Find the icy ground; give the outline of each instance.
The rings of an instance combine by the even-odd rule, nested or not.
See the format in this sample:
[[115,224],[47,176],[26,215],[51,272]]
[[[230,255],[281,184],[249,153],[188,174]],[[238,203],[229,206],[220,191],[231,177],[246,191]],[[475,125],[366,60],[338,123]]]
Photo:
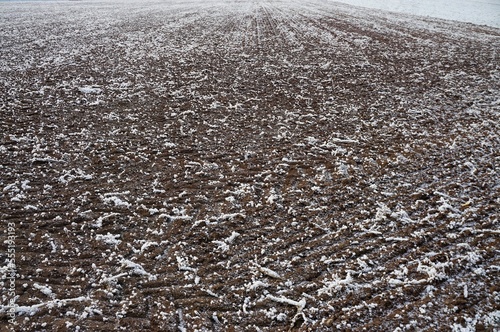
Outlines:
[[[8,311],[16,311],[17,331],[471,331],[498,331],[500,324],[500,176],[500,73],[499,69],[500,29],[370,10],[324,1],[104,1],[0,3],[0,156],[1,280],[0,329],[13,329]],[[16,252],[15,298],[10,297],[10,260],[6,250],[13,245]]]

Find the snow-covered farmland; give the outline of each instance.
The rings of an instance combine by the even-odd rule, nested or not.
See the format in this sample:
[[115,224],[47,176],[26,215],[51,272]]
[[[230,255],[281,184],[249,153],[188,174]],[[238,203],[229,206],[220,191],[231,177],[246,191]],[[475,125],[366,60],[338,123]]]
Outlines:
[[[2,327],[26,331],[103,331],[118,330],[185,331],[494,331],[500,325],[500,176],[500,73],[499,69],[500,29],[365,9],[324,1],[104,1],[0,3],[0,139],[1,295],[0,316]],[[11,288],[13,261],[6,248],[15,248],[15,288]],[[14,311],[16,326],[9,322]]]

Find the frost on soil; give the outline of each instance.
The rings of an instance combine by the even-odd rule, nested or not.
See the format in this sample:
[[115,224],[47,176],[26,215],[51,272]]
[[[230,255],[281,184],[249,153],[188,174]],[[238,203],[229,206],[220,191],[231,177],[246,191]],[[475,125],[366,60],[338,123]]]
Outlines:
[[[16,321],[22,331],[98,331],[122,329],[161,331],[289,331],[437,331],[492,331],[500,327],[500,229],[499,225],[500,185],[500,73],[499,69],[500,29],[358,8],[333,2],[307,1],[169,1],[161,2],[0,2],[0,146],[1,288],[8,289],[7,224],[15,224],[16,268]],[[9,294],[1,292],[0,325],[8,326]]]

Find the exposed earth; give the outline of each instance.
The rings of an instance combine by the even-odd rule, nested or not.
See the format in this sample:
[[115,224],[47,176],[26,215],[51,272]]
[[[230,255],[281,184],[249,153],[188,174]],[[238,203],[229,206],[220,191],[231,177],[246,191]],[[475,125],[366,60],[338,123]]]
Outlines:
[[128,1],[0,2],[0,156],[1,280],[0,331],[500,331],[500,119],[500,29],[470,24],[365,9],[328,1]]

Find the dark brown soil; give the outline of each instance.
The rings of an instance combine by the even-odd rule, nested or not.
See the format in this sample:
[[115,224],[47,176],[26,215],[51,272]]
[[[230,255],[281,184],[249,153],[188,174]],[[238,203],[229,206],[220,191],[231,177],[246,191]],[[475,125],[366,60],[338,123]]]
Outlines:
[[[500,328],[500,176],[500,122],[499,29],[357,8],[332,2],[284,2],[270,1],[143,2],[0,3],[0,189],[2,302],[0,308],[0,330],[41,331],[494,331]],[[15,289],[9,288],[12,269],[8,248],[15,248]],[[15,326],[8,312],[15,312]]]

